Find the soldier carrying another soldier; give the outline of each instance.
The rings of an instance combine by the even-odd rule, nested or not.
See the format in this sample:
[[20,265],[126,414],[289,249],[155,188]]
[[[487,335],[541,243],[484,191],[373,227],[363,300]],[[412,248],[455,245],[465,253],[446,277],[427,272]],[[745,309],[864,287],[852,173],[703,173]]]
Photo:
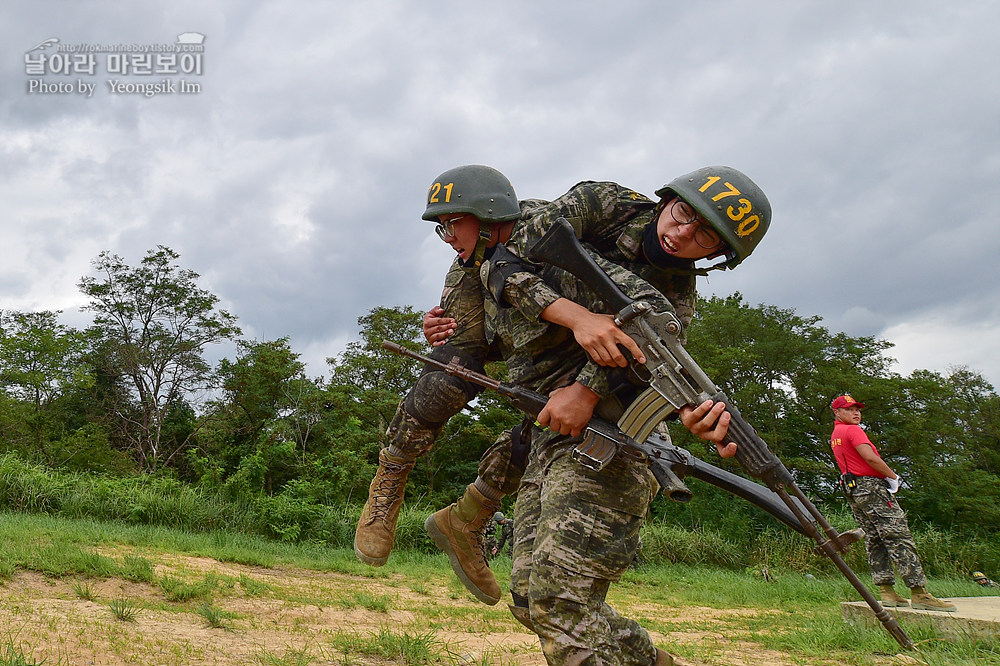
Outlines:
[[[445,310],[458,324],[448,343],[470,330],[469,311],[485,320],[485,337],[470,357],[439,347],[433,355],[474,364],[499,349],[514,383],[550,395],[537,421],[548,429],[522,424],[530,434],[532,479],[518,496],[512,580],[513,612],[538,634],[549,664],[588,663],[671,664],[671,656],[655,647],[643,627],[617,614],[604,600],[608,587],[632,561],[643,516],[658,488],[645,461],[623,453],[601,471],[588,470],[569,456],[593,413],[615,421],[646,385],[636,384],[619,344],[641,363],[644,359],[636,343],[614,323],[601,299],[567,272],[549,265],[526,266],[527,251],[560,216],[568,219],[581,239],[598,252],[601,267],[630,295],[689,322],[695,303],[694,277],[712,268],[733,268],[749,256],[769,225],[770,209],[765,196],[744,174],[728,167],[707,167],[675,179],[657,191],[659,203],[614,183],[582,182],[554,202],[521,201],[519,219],[497,219],[514,192],[500,187],[501,198],[475,196],[466,176],[489,167],[462,167],[441,175],[430,188],[424,219],[439,220],[439,235],[459,253],[460,288],[475,296],[475,284],[463,282],[482,264],[481,313],[470,298],[465,309]],[[441,424],[475,394],[453,376],[428,370],[403,402],[390,430],[391,446],[380,455],[380,465],[356,534],[355,549],[361,559],[380,565],[389,554],[405,476],[416,457],[426,451]],[[517,488],[528,450],[502,438],[481,460],[480,475],[457,503],[430,516],[425,524],[467,587],[483,601],[496,604],[500,593],[482,555],[482,532],[504,496]],[[681,421],[695,434],[716,443],[722,456],[733,456],[736,444],[723,445],[729,418],[722,404],[681,407]],[[559,532],[549,521],[555,517],[596,512],[602,539],[578,544],[576,527]],[[716,203],[720,190],[738,198],[729,208]],[[722,258],[707,269],[694,267],[698,259]],[[483,474],[496,461],[493,484]],[[445,295],[459,293],[456,283],[448,282]]]

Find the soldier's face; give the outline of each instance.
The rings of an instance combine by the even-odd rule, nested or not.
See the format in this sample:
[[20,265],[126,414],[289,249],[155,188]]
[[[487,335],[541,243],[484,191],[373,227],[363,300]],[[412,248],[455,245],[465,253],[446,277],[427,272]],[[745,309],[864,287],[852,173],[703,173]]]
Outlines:
[[666,203],[660,212],[657,221],[657,234],[662,248],[667,254],[683,259],[697,260],[718,254],[723,247],[723,242],[713,228],[687,204],[674,197]]
[[479,234],[479,219],[471,214],[452,214],[439,216],[444,231],[441,237],[447,243],[457,252],[463,261],[468,261],[475,249]]

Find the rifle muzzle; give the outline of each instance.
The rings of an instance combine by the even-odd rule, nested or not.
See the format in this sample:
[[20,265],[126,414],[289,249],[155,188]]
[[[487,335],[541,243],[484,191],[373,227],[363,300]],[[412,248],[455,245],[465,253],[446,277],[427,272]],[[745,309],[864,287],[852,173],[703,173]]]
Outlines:
[[651,464],[651,470],[660,486],[662,494],[672,501],[683,503],[687,503],[692,499],[693,494],[680,477],[678,477],[670,466],[665,465]]

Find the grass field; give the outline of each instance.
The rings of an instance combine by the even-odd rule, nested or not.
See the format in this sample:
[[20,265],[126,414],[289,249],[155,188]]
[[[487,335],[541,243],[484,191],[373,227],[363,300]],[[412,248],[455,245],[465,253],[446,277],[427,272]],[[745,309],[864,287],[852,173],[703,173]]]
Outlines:
[[[445,556],[395,552],[385,567],[374,569],[358,563],[351,551],[273,542],[226,532],[199,533],[24,514],[0,513],[0,666],[23,666],[43,664],[284,665],[326,664],[349,665],[421,664],[544,665],[537,640],[512,618],[503,603],[490,607],[477,602],[452,575]],[[645,564],[631,571],[612,590],[609,603],[650,630],[657,644],[692,664],[814,665],[919,663],[897,657],[898,646],[883,629],[849,626],[840,619],[840,602],[859,598],[846,581],[829,575],[810,579],[790,571],[737,571],[688,566]],[[944,640],[927,628],[903,624],[919,648],[908,655],[927,664],[1000,665],[1000,641]],[[930,588],[939,596],[978,596],[989,592],[969,581],[933,580]],[[508,583],[510,561],[502,558],[493,562],[502,587]]]

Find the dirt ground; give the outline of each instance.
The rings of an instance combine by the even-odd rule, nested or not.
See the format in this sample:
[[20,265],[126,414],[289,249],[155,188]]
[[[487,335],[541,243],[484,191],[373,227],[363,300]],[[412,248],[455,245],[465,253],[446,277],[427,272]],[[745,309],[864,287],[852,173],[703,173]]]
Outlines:
[[[206,574],[219,583],[210,604],[223,613],[222,627],[213,627],[198,609],[205,601],[170,602],[160,586],[112,579],[83,581],[52,578],[33,572],[20,572],[0,586],[0,664],[12,646],[29,663],[115,666],[127,664],[242,665],[327,664],[367,666],[407,663],[399,657],[380,657],[348,644],[352,638],[363,642],[388,631],[397,635],[430,636],[452,656],[441,663],[535,666],[545,664],[535,636],[522,628],[501,605],[489,608],[432,581],[412,589],[402,576],[377,578],[286,568],[271,569],[222,563],[211,559],[170,555],[153,558],[157,580],[166,575],[181,580],[205,580]],[[677,663],[700,666],[704,664],[784,666],[803,663],[748,643],[735,643],[719,634],[691,630],[652,635],[657,643],[693,646],[692,654],[706,655],[712,660],[687,659]],[[748,611],[684,607],[683,614],[688,621],[710,620]],[[637,606],[621,609],[633,617],[667,618],[681,610]],[[108,604],[113,600],[126,601],[136,612],[133,622],[115,618]],[[93,601],[80,597],[84,584]]]

